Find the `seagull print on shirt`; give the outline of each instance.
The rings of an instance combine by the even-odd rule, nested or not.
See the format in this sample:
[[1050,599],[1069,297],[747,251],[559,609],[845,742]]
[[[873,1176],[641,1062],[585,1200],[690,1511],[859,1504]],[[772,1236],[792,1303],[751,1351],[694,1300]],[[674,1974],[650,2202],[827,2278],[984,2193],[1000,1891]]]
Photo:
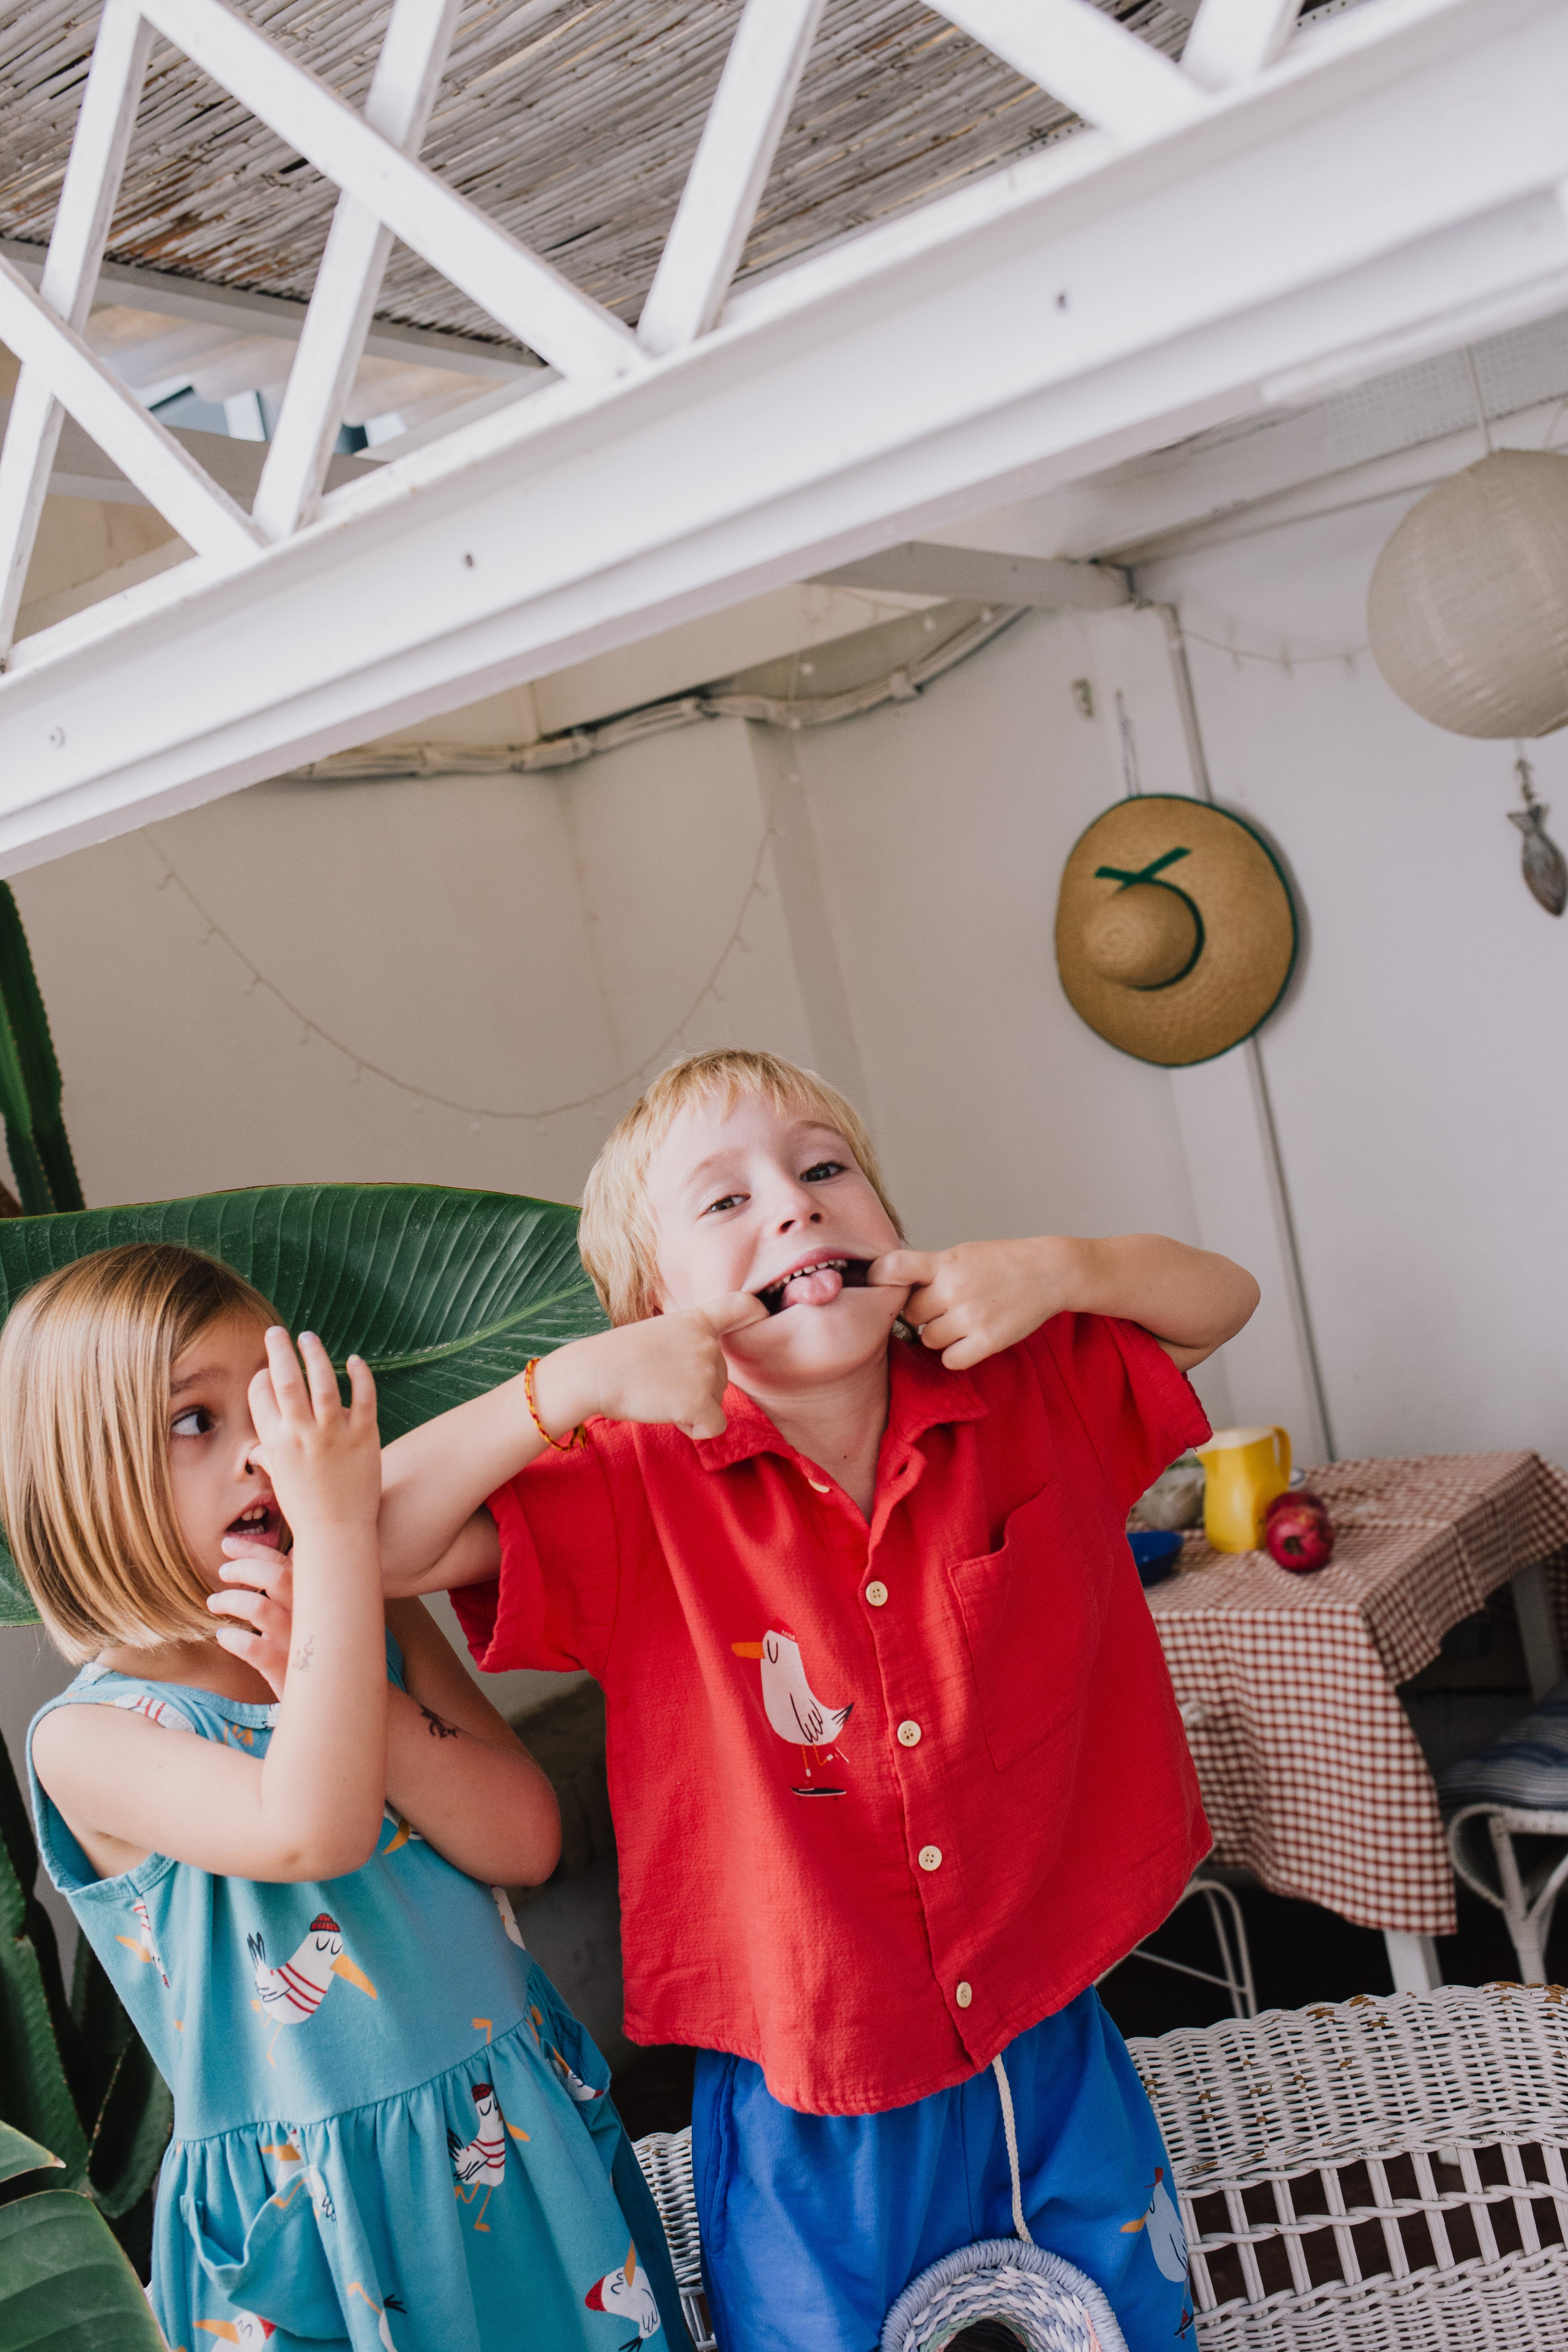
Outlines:
[[805,1782],[792,1789],[796,1797],[840,1797],[847,1793],[842,1785],[830,1785],[814,1778],[813,1757],[820,1763],[833,1762],[833,1748],[853,1711],[853,1702],[833,1708],[816,1697],[808,1683],[797,1639],[786,1628],[773,1627],[760,1643],[731,1643],[736,1656],[760,1660],[762,1696],[766,1720],[777,1735],[801,1749]]
[[[1164,2183],[1164,2168],[1156,2167],[1149,2203],[1142,2214],[1121,2227],[1121,2235],[1146,2232],[1146,2241],[1161,2274],[1170,2282],[1185,2284],[1188,2272],[1188,2249],[1178,2209]],[[1181,2318],[1174,2333],[1178,2339],[1184,2337],[1194,2323],[1190,2301],[1184,2292]]]

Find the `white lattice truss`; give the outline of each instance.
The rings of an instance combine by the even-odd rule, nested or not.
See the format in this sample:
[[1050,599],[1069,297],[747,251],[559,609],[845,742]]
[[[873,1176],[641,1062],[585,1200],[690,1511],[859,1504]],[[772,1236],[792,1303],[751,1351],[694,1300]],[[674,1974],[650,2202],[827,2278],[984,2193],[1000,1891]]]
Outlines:
[[[1560,0],[1378,0],[1292,35],[1300,0],[1203,0],[1179,66],[1083,0],[940,0],[940,13],[1082,116],[1085,133],[731,294],[731,280],[818,22],[824,0],[748,0],[636,333],[416,160],[457,18],[457,0],[395,0],[363,115],[223,0],[107,0],[39,289],[0,259],[0,338],[22,361],[0,471],[0,864],[4,871],[277,772],[996,502],[1044,488],[1270,400],[1284,401],[1542,313],[1568,300],[1568,11]],[[253,507],[247,513],[142,407],[84,341],[150,48],[161,34],[335,184],[342,194]],[[541,388],[329,493],[325,467],[396,237],[550,363]],[[68,412],[192,549],[190,561],[13,646],[11,636],[64,412]]]

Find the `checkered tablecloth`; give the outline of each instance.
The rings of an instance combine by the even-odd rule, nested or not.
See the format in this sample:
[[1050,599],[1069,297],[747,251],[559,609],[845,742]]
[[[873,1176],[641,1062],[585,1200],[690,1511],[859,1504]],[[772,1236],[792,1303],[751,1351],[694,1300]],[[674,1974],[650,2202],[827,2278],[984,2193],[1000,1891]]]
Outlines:
[[1394,1691],[1436,1656],[1443,1635],[1521,1570],[1568,1548],[1568,1477],[1532,1453],[1341,1462],[1308,1471],[1306,1483],[1326,1502],[1337,1533],[1333,1562],[1317,1575],[1289,1575],[1262,1553],[1218,1554],[1197,1534],[1185,1538],[1181,1573],[1148,1594],[1185,1720],[1219,1862],[1250,1869],[1264,1885],[1376,1928],[1442,1935],[1456,1928],[1453,1882],[1432,1778]]

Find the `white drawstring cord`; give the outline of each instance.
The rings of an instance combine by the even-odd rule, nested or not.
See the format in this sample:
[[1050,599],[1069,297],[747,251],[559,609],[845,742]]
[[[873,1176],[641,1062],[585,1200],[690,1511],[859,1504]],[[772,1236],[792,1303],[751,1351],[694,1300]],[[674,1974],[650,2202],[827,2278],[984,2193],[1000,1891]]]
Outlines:
[[1013,2100],[1003,2058],[1000,2053],[994,2058],[993,2068],[997,2079],[1011,2177],[1013,2217],[1016,2233],[1022,2242],[1032,2246],[1035,2242],[1025,2220],[1022,2197],[1020,2166]]

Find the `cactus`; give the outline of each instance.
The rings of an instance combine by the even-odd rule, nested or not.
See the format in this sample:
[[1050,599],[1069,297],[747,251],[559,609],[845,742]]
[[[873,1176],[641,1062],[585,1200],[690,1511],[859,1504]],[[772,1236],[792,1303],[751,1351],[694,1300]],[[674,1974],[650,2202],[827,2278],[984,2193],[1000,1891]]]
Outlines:
[[61,1078],[21,919],[9,887],[0,882],[0,1113],[22,1213],[32,1215],[84,1207],[79,1182],[61,1116]]
[[[153,2182],[174,2121],[172,2097],[85,1937],[79,1942],[72,1995],[67,1999],[52,1925],[35,1891],[39,1861],[29,1816],[4,1743],[0,1741],[0,2114],[7,2125],[53,2152],[61,2168],[58,2189],[82,2191],[143,2275],[150,2257]],[[0,2180],[0,2207],[26,2190],[19,2177]]]

